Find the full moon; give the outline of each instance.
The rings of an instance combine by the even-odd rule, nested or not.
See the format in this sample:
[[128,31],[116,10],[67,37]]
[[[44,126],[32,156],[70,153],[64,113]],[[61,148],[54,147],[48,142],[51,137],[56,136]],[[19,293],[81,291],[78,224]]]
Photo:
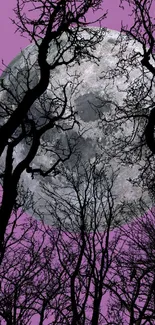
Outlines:
[[[113,111],[114,107],[109,101],[116,102],[118,105],[122,103],[125,96],[125,92],[121,93],[118,91],[117,86],[124,91],[127,87],[125,81],[125,77],[118,75],[113,84],[113,80],[107,80],[103,77],[103,73],[115,67],[118,60],[117,55],[119,47],[116,43],[119,32],[103,28],[104,38],[102,42],[96,45],[93,53],[99,60],[98,64],[82,58],[80,65],[73,62],[68,68],[64,65],[59,66],[51,72],[50,82],[46,94],[51,100],[55,94],[60,97],[62,96],[62,87],[67,81],[72,82],[72,86],[76,85],[76,77],[78,74],[78,83],[72,95],[72,87],[67,87],[67,96],[76,112],[82,134],[80,137],[77,124],[71,130],[58,132],[57,129],[52,129],[41,138],[43,142],[50,144],[55,152],[60,149],[59,145],[67,146],[67,139],[63,134],[67,134],[68,138],[73,141],[78,139],[76,148],[81,155],[81,161],[86,162],[93,162],[96,154],[102,154],[106,163],[111,165],[114,171],[119,167],[119,171],[113,186],[113,191],[116,196],[115,203],[116,205],[123,200],[130,202],[136,201],[141,197],[142,193],[141,189],[132,186],[128,179],[137,175],[138,171],[138,165],[131,166],[127,165],[123,166],[118,165],[117,159],[114,158],[109,161],[106,155],[106,148],[113,146],[112,137],[114,132],[119,134],[120,130],[111,130],[110,134],[104,134],[104,130],[100,126],[100,117],[95,107],[97,107],[101,116],[104,114],[108,116]],[[37,60],[37,49],[36,45],[32,43],[21,52],[9,65],[0,77],[2,78],[17,99],[21,100],[27,88],[26,82],[28,67],[30,70],[29,83],[30,87],[34,87],[39,81],[39,70]],[[61,196],[65,195],[64,189],[62,185],[65,181],[67,189],[67,181],[64,175],[59,174],[54,177],[49,176],[44,178],[36,174],[33,180],[30,175],[25,170],[21,177],[25,190],[29,188],[34,196],[34,201],[37,207],[44,215],[45,222],[52,225],[53,223],[52,217],[46,210],[46,203],[47,197],[43,190],[43,184],[52,189],[54,185],[57,185],[58,191]],[[34,167],[41,168],[44,170],[50,168],[53,158],[46,153],[40,150],[30,166]],[[22,143],[17,146],[14,156],[14,166],[24,158],[27,149],[26,144]],[[10,105],[12,111],[16,104],[12,96],[6,91],[0,92],[1,102]],[[41,118],[41,101],[37,101],[31,106],[31,112],[38,124]],[[133,50],[141,52],[142,50],[141,45],[131,40],[127,49],[127,55]],[[49,48],[47,61],[51,63],[58,49],[51,43]],[[69,160],[64,164],[68,171],[72,169],[78,156],[73,153]],[[129,77],[128,84],[136,78],[139,72],[136,68],[129,69]],[[1,169],[4,168],[5,151],[1,158]],[[86,37],[88,31],[82,31],[80,37]],[[6,121],[6,116],[0,122],[1,125]],[[132,129],[132,125],[128,125],[128,133]],[[145,193],[145,197],[149,203],[148,193]],[[69,121],[66,120],[65,125],[69,127]],[[62,35],[62,41],[65,42],[65,35]],[[65,56],[70,54],[66,51]],[[45,104],[48,106],[48,100]],[[27,212],[32,213],[32,211]]]

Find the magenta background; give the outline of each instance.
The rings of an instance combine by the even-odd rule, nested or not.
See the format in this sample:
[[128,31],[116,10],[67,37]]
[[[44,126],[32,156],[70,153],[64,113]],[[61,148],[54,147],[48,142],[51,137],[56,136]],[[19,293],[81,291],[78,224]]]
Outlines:
[[[1,1],[0,8],[0,45],[1,43],[0,50],[0,75],[4,67],[2,64],[2,58],[4,61],[5,65],[8,65],[11,60],[24,48],[29,44],[28,38],[21,37],[19,33],[15,33],[15,27],[9,18],[15,18],[14,14],[12,10],[16,4],[16,0],[5,0]],[[99,11],[99,16],[105,12],[108,8],[109,11],[106,19],[102,22],[101,26],[111,29],[119,31],[121,27],[121,20],[123,20],[125,24],[132,23],[132,20],[130,16],[128,16],[129,12],[129,7],[125,6],[125,10],[122,10],[119,6],[120,0],[104,0],[103,5],[104,12]],[[97,19],[98,14],[94,15],[93,13],[88,13],[90,14],[86,16],[88,21],[92,21]],[[33,323],[35,320],[37,325],[37,317],[33,321]],[[99,24],[93,24],[97,26]],[[27,216],[25,215],[23,218]],[[105,299],[104,302],[105,305]],[[1,192],[0,195],[1,197]]]

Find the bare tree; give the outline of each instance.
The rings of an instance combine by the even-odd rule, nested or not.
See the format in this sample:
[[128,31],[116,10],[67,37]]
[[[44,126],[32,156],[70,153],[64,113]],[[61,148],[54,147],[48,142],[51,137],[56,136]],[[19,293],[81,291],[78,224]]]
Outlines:
[[[62,176],[66,172],[67,184],[62,183],[63,195],[59,193],[60,188],[49,191],[47,187],[45,189],[48,193],[47,209],[51,215],[53,222],[53,228],[47,227],[42,222],[42,226],[30,217],[28,222],[22,222],[20,234],[16,240],[12,238],[12,245],[8,247],[0,268],[1,285],[0,292],[0,317],[8,324],[30,324],[34,322],[34,316],[36,321],[40,325],[46,320],[48,324],[79,324],[83,325],[92,324],[106,324],[106,319],[105,314],[106,306],[104,299],[109,290],[104,284],[110,283],[109,279],[109,275],[113,259],[116,254],[116,248],[119,242],[119,237],[117,233],[110,239],[110,230],[118,223],[121,207],[115,207],[112,190],[116,175],[110,172],[110,168],[105,166],[98,170],[98,165],[102,159],[96,158],[95,162],[84,164],[77,162],[76,167],[69,171],[62,165]],[[101,225],[105,225],[102,231],[100,229]],[[61,218],[63,213],[64,220]]]
[[[94,162],[90,162],[83,161],[78,157],[74,167],[70,171],[62,166],[61,171],[61,188],[55,184],[52,190],[43,184],[44,190],[48,196],[46,204],[47,212],[52,218],[53,222],[53,226],[61,230],[62,234],[60,233],[57,242],[57,250],[61,267],[65,270],[68,275],[67,296],[67,302],[65,305],[63,314],[67,315],[68,322],[59,314],[60,324],[105,324],[105,318],[104,314],[106,306],[104,300],[107,290],[104,284],[107,282],[107,277],[119,240],[117,234],[112,238],[110,238],[110,232],[115,226],[120,224],[120,217],[121,205],[114,205],[115,196],[113,192],[113,186],[117,172],[114,173],[110,167],[104,164],[104,160],[100,157],[96,157]],[[57,311],[62,313],[61,305]]]
[[50,313],[49,302],[54,304],[55,299],[58,294],[61,295],[64,291],[66,281],[65,280],[65,274],[59,266],[56,258],[55,257],[55,247],[56,239],[50,241],[50,246],[48,246],[46,230],[43,224],[39,224],[36,220],[29,218],[29,220],[23,221],[21,225],[15,228],[19,231],[14,238],[12,237],[9,241],[4,258],[1,264],[0,273],[1,282],[0,295],[0,319],[6,322],[4,323],[9,325],[18,324],[32,324],[34,319],[38,318],[38,324],[43,324],[43,322]]
[[119,48],[116,55],[117,59],[117,63],[115,67],[111,69],[109,68],[107,72],[103,72],[103,78],[113,79],[113,83],[119,75],[124,79],[124,86],[122,90],[118,85],[118,91],[122,97],[122,103],[115,102],[109,97],[112,108],[112,114],[108,116],[102,116],[101,121],[104,132],[112,138],[113,145],[107,148],[107,152],[110,157],[116,157],[122,165],[128,164],[130,166],[137,165],[137,174],[135,178],[130,180],[134,185],[148,190],[152,200],[154,203],[154,148],[154,72],[154,20],[152,16],[152,9],[153,1],[125,0],[121,0],[120,5],[124,9],[123,4],[127,3],[131,9],[132,22],[129,26],[123,22],[120,34],[114,46],[114,50],[116,49],[115,45]]
[[[152,14],[152,10],[153,0],[143,1],[134,1],[126,0],[128,1],[121,0],[121,4],[126,1],[132,8],[132,14],[134,22],[130,28],[126,28],[129,26],[122,26],[122,32],[126,34],[127,40],[132,37],[133,41],[138,41],[142,49],[141,53],[139,52],[135,53],[130,58],[133,64],[137,64],[136,63],[139,58],[143,74],[141,79],[139,81],[139,87],[137,90],[141,92],[142,95],[139,96],[139,107],[141,107],[141,112],[139,117],[142,121],[143,131],[141,145],[146,143],[149,150],[149,155],[147,161],[147,167],[151,164],[150,168],[154,169],[152,162],[153,157],[155,152],[154,145],[154,125],[155,121],[154,116],[154,79],[155,75],[154,60],[154,41],[154,30],[155,26],[153,20]],[[133,94],[136,95],[136,90]],[[136,83],[134,88],[136,88]],[[147,82],[149,79],[149,83]]]
[[[77,2],[73,1],[39,1],[36,5],[36,1],[31,1],[31,10],[36,12],[39,9],[39,18],[35,20],[26,16],[24,9],[29,2],[25,0],[17,0],[17,5],[14,10],[17,20],[13,22],[22,35],[27,34],[33,42],[34,41],[38,52],[37,63],[39,71],[39,81],[33,87],[30,73],[33,65],[29,66],[27,60],[24,86],[19,96],[17,88],[20,84],[20,79],[17,87],[14,85],[14,92],[9,88],[3,77],[1,79],[1,91],[7,93],[10,98],[10,103],[1,101],[1,115],[3,123],[0,128],[0,155],[6,153],[4,168],[1,173],[1,181],[3,188],[3,194],[0,212],[1,221],[0,234],[0,246],[1,254],[4,250],[3,245],[6,228],[18,195],[17,187],[22,173],[25,171],[32,174],[37,173],[41,174],[43,177],[54,171],[59,162],[68,159],[72,152],[73,148],[69,148],[69,150],[65,156],[56,156],[55,162],[49,169],[45,171],[41,169],[33,170],[31,164],[39,151],[43,153],[43,149],[50,152],[52,149],[42,145],[41,140],[43,135],[50,130],[60,128],[65,131],[65,121],[71,120],[70,129],[76,122],[75,114],[72,106],[68,103],[67,92],[67,87],[72,87],[72,93],[76,85],[72,82],[64,85],[60,84],[61,90],[61,96],[56,96],[49,100],[46,93],[50,79],[50,75],[55,68],[63,65],[67,66],[74,62],[80,63],[81,59],[86,58],[98,61],[92,54],[94,47],[103,37],[103,30],[90,30],[86,28],[85,15],[91,7],[94,11],[98,9],[102,1],[98,0],[82,1]],[[14,153],[17,146],[22,143],[26,143],[27,151],[23,159],[13,167]],[[32,107],[37,100],[41,105],[41,116],[40,123],[34,118]],[[51,63],[48,62],[48,51],[51,43],[57,47],[57,52]],[[10,81],[14,84],[16,79],[13,76],[13,72],[8,69],[7,73],[10,77]],[[86,29],[88,36],[86,39],[79,38],[81,31]],[[61,38],[64,34],[66,38],[65,44],[63,44]],[[70,55],[66,60],[65,53],[70,50]],[[48,105],[42,103],[48,99]],[[67,109],[70,111],[66,117]],[[19,68],[18,76],[21,76]],[[37,40],[39,36],[41,41]],[[102,18],[106,17],[105,13]],[[54,92],[53,88],[50,92]]]
[[107,324],[129,324],[131,325],[154,324],[155,316],[155,266],[154,251],[155,247],[154,236],[155,229],[154,225],[154,212],[152,211],[139,218],[135,221],[121,228],[121,234],[122,248],[113,260],[113,274],[110,288],[109,282],[107,286],[111,291],[110,298],[110,302],[108,308],[108,320]]
[[[55,182],[52,190],[44,185],[44,190],[47,194],[46,208],[53,223],[53,227],[45,226],[42,218],[42,224],[31,218],[27,221],[19,223],[21,228],[15,236],[11,236],[8,242],[6,253],[1,264],[0,271],[1,284],[0,293],[0,315],[6,324],[33,324],[34,320],[40,325],[45,321],[49,324],[76,324],[80,325],[95,324],[105,325],[116,324],[144,325],[153,324],[155,315],[154,314],[154,283],[154,215],[153,210],[149,218],[146,213],[145,218],[137,218],[140,214],[134,205],[115,204],[115,195],[113,188],[117,174],[113,172],[109,165],[105,165],[102,157],[96,157],[94,161],[82,162],[80,157],[73,168],[69,170],[62,163],[61,168],[61,189]],[[120,216],[127,213],[136,219],[132,223],[116,229],[111,237],[111,230],[120,225]],[[109,303],[105,300],[110,296]],[[142,205],[143,211],[147,208]],[[39,214],[39,210],[34,212]]]

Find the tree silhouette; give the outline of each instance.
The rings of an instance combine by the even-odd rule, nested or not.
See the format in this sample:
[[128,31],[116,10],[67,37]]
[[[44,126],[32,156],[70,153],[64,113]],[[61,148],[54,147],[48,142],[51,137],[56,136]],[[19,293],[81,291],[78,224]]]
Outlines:
[[122,244],[122,248],[113,260],[113,274],[111,284],[111,294],[108,312],[109,323],[106,324],[111,324],[111,320],[114,320],[113,324],[131,324],[135,325],[150,324],[154,324],[155,316],[155,278],[154,239],[154,218],[155,216],[153,210],[133,222],[129,223],[126,227],[122,227],[121,231],[122,235],[121,238]]
[[[16,21],[13,21],[21,35],[28,35],[31,41],[34,41],[38,52],[37,61],[37,69],[39,72],[39,81],[32,86],[31,71],[33,64],[29,65],[28,61],[25,57],[26,69],[23,85],[19,82],[21,76],[20,67],[16,79],[13,75],[13,71],[9,68],[1,77],[1,93],[6,92],[10,99],[6,101],[1,100],[1,116],[2,120],[0,130],[0,157],[5,153],[4,167],[1,173],[1,183],[3,187],[3,193],[0,211],[1,224],[0,231],[0,250],[3,256],[4,250],[4,237],[7,225],[12,212],[15,205],[18,194],[18,186],[21,175],[24,171],[31,173],[33,178],[35,173],[39,173],[44,177],[55,170],[60,161],[63,161],[69,158],[72,152],[73,148],[70,147],[65,157],[57,156],[54,163],[51,168],[45,171],[40,168],[33,170],[31,164],[38,152],[45,147],[41,143],[42,136],[51,129],[60,128],[65,131],[64,122],[68,120],[72,120],[71,129],[76,122],[76,117],[73,109],[67,98],[67,87],[71,88],[73,94],[77,75],[71,83],[59,84],[61,91],[61,97],[55,96],[53,100],[48,98],[47,91],[50,79],[50,74],[58,67],[62,65],[67,66],[74,62],[80,63],[81,59],[86,58],[98,61],[93,55],[94,46],[103,39],[104,33],[102,29],[96,31],[87,29],[88,37],[85,39],[79,38],[79,34],[88,25],[84,18],[89,9],[97,10],[102,2],[98,0],[82,1],[77,2],[73,1],[42,1],[40,0],[36,5],[36,1],[32,1],[30,10],[31,12],[39,10],[39,16],[37,20],[27,17],[24,11],[28,3],[26,0],[17,0],[17,4],[14,10],[16,17]],[[14,153],[18,145],[26,142],[27,150],[23,159],[13,167]],[[56,55],[51,63],[48,62],[48,52],[51,42],[56,45],[57,49]],[[34,118],[32,106],[36,103],[36,107],[39,101],[41,108],[41,116],[40,123]],[[62,35],[65,35],[67,41],[64,46],[61,40]],[[65,60],[65,53],[70,50],[70,56]],[[7,78],[9,78],[12,89],[7,85]],[[19,95],[18,87],[23,88]],[[50,152],[50,148],[45,148],[45,150]],[[69,114],[66,116],[67,109],[69,109]],[[48,99],[48,105],[45,104]],[[105,13],[102,18],[106,17]],[[50,92],[54,92],[53,88]],[[15,85],[16,80],[17,88]]]
[[[117,173],[113,173],[110,167],[103,164],[101,157],[96,157],[94,162],[83,162],[79,159],[74,167],[70,171],[62,164],[61,174],[66,176],[66,181],[62,183],[62,193],[57,185],[51,191],[44,184],[44,189],[49,196],[46,203],[47,212],[51,215],[53,222],[53,228],[45,225],[42,218],[42,223],[38,223],[35,219],[29,218],[19,224],[20,232],[14,236],[10,237],[0,269],[1,286],[0,291],[0,320],[6,322],[3,324],[34,324],[62,324],[66,325],[77,324],[98,324],[103,325],[118,324],[147,325],[154,323],[154,306],[155,300],[154,287],[154,214],[153,209],[148,217],[147,213],[143,218],[138,218],[140,212],[136,211],[134,205],[124,206],[124,203],[115,206],[115,196],[113,192],[113,187]],[[117,228],[111,237],[111,230],[115,227],[120,225],[120,214],[125,217],[126,213],[134,215],[136,220],[123,227]],[[133,269],[137,269],[134,275],[131,279]],[[98,167],[102,161],[102,167]],[[142,205],[143,209],[147,207]]]
[[[149,192],[152,202],[154,202],[154,167],[154,88],[154,20],[152,16],[152,9],[153,1],[122,0],[119,5],[124,9],[123,4],[128,4],[131,12],[132,21],[130,25],[122,23],[121,31],[114,45],[114,50],[116,44],[118,49],[115,53],[117,60],[115,67],[103,72],[103,78],[112,79],[114,83],[116,78],[121,76],[124,80],[124,85],[122,88],[118,86],[118,91],[123,100],[119,103],[110,98],[108,103],[111,103],[113,110],[111,115],[102,117],[100,123],[105,131],[112,139],[112,144],[107,151],[109,157],[115,157],[123,165],[136,166],[137,170],[136,176],[128,180],[133,184],[144,190]],[[103,105],[106,103],[103,100]]]
[[[85,325],[126,325],[146,325],[154,323],[155,298],[154,231],[154,213],[124,227],[120,227],[122,221],[141,214],[137,207],[141,205],[141,200],[134,205],[124,202],[116,203],[116,195],[113,188],[117,175],[110,166],[110,159],[115,157],[123,164],[131,164],[138,163],[142,171],[138,180],[153,191],[153,177],[154,139],[153,135],[154,121],[154,104],[153,93],[154,69],[150,59],[154,60],[153,47],[153,26],[150,19],[149,12],[152,1],[129,1],[135,9],[135,26],[124,36],[120,35],[120,47],[116,69],[109,71],[108,78],[115,78],[117,73],[121,73],[128,79],[128,67],[138,67],[139,75],[129,86],[122,106],[109,100],[115,109],[110,117],[99,116],[105,135],[112,137],[113,145],[106,149],[103,156],[96,156],[94,161],[82,161],[79,154],[74,167],[69,168],[66,164],[72,153],[76,152],[76,143],[72,146],[67,136],[66,121],[71,120],[70,129],[77,123],[76,115],[68,97],[67,90],[70,86],[72,96],[78,83],[78,75],[69,83],[57,85],[62,95],[56,95],[54,87],[51,89],[52,99],[49,95],[50,74],[58,67],[62,65],[68,66],[72,63],[80,63],[83,57],[97,61],[92,52],[95,46],[104,37],[104,30],[88,29],[84,16],[90,9],[97,10],[102,1],[93,0],[76,2],[72,1],[32,1],[35,11],[40,10],[38,19],[30,18],[24,14],[24,8],[29,2],[25,0],[17,1],[15,12],[18,21],[13,21],[22,35],[27,34],[35,44],[39,55],[35,65],[29,63],[29,58],[23,57],[26,67],[23,85],[19,84],[22,73],[20,69],[15,77],[9,66],[1,78],[1,93],[7,92],[7,101],[1,100],[0,152],[2,161],[1,170],[1,183],[3,187],[3,193],[0,211],[1,224],[0,233],[1,252],[0,267],[0,321],[8,325],[35,323],[33,317],[38,317],[38,324]],[[42,187],[46,195],[44,199],[46,211],[53,223],[51,228],[44,225],[44,215],[33,204],[33,198],[29,192],[25,193],[24,187],[19,181],[24,170],[33,177],[38,174],[44,177],[50,175],[53,182],[51,188],[43,182]],[[53,153],[53,148],[47,144],[45,134],[52,129],[64,131],[68,146],[55,153],[55,161],[51,167],[45,170],[41,167],[33,167],[33,160],[38,154]],[[31,218],[17,226],[18,216],[17,210],[21,206],[25,211],[30,205],[42,221],[41,225]],[[128,57],[124,57],[125,46],[135,37],[137,31],[137,39],[142,45],[143,53],[133,53]],[[20,162],[14,162],[14,154],[18,145],[24,143],[27,151]],[[126,123],[132,121],[134,126],[131,135],[125,134],[121,122]],[[52,63],[48,59],[48,52],[51,43],[58,49]],[[30,73],[39,70],[39,79],[34,85]],[[82,31],[86,31],[91,38],[83,39],[79,37]],[[110,295],[108,310],[104,300],[107,294]],[[71,55],[67,60],[64,55],[69,48]],[[64,33],[67,41],[67,46],[61,41]],[[112,239],[109,233],[117,226]],[[145,27],[145,33],[141,36],[141,26]],[[13,211],[15,217],[14,221],[9,220]],[[11,83],[11,90],[7,84],[7,77]],[[115,133],[118,129],[121,131],[118,138]],[[11,231],[5,233],[10,223]],[[41,117],[37,120],[37,108]],[[21,227],[20,235],[15,231]],[[151,47],[147,51],[148,41]],[[140,165],[142,156],[144,163]],[[70,115],[65,116],[69,109]],[[18,85],[22,90],[18,92]],[[59,184],[55,181],[59,178]],[[105,159],[106,150],[108,155]]]
[[[49,195],[49,199],[46,206],[53,219],[53,228],[37,223],[37,221],[31,218],[27,221],[22,223],[19,238],[12,240],[12,246],[8,246],[4,257],[0,267],[1,278],[0,301],[0,317],[8,324],[33,324],[35,315],[39,325],[43,324],[47,319],[47,324],[105,324],[107,318],[104,314],[105,308],[103,299],[108,290],[105,285],[109,281],[107,276],[110,269],[119,239],[117,233],[110,239],[110,231],[119,220],[120,207],[115,207],[112,190],[116,175],[112,173],[108,174],[109,167],[103,166],[98,174],[98,163],[102,161],[98,157],[93,164],[89,162],[81,164],[81,160],[77,160],[77,164],[72,170],[68,171],[62,165],[62,176],[66,172],[67,180],[66,189],[70,190],[60,197],[59,192],[59,188],[49,191],[46,186],[45,189]],[[104,224],[104,231],[99,229],[102,224]],[[64,221],[60,216],[60,211],[64,216]],[[71,225],[68,230],[69,220]]]
[[[44,224],[44,215],[40,215],[39,209],[34,209],[36,214],[40,216],[41,224],[31,217],[15,226],[14,234],[8,238],[5,254],[0,267],[0,277],[1,281],[0,294],[0,320],[6,322],[3,324],[31,324],[35,322],[40,325],[45,324],[62,324],[66,325],[77,324],[97,324],[101,325],[120,324],[146,325],[154,323],[154,268],[154,215],[153,210],[149,217],[146,213],[143,219],[138,216],[146,211],[146,206],[141,202],[141,212],[132,204],[123,203],[116,204],[116,195],[113,190],[117,175],[109,165],[105,163],[103,157],[97,155],[93,161],[84,161],[78,156],[75,165],[69,169],[61,162],[59,175],[56,176],[61,178],[61,187],[53,182],[53,187],[49,189],[48,185],[42,184],[46,193],[45,206],[53,224],[51,228]],[[126,214],[133,216],[137,219],[121,228],[120,218],[126,220]],[[108,305],[105,298],[110,295]],[[111,231],[117,226],[112,237]],[[134,268],[137,272],[131,277]]]
[[[155,71],[154,64],[154,26],[152,14],[152,8],[153,0],[139,1],[121,0],[121,3],[126,2],[132,5],[132,14],[134,17],[134,23],[129,29],[122,26],[122,32],[126,33],[127,37],[131,37],[140,43],[142,47],[142,53],[137,53],[136,56],[141,58],[141,63],[144,68],[143,72],[149,71],[151,76],[151,83],[148,92],[151,92],[152,88],[153,88]],[[155,151],[154,140],[154,106],[153,101],[151,106],[144,132],[146,142],[148,147],[154,156]],[[145,96],[146,98],[146,93]]]

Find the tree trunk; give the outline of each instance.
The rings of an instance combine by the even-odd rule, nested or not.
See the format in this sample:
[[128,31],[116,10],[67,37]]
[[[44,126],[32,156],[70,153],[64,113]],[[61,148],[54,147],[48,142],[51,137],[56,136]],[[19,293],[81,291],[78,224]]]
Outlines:
[[14,206],[17,195],[17,185],[14,181],[14,184],[10,178],[10,183],[6,186],[3,192],[3,196],[1,205],[0,210],[0,265],[2,261],[4,256],[4,249],[5,251],[4,244],[4,234],[5,236],[7,226]]

